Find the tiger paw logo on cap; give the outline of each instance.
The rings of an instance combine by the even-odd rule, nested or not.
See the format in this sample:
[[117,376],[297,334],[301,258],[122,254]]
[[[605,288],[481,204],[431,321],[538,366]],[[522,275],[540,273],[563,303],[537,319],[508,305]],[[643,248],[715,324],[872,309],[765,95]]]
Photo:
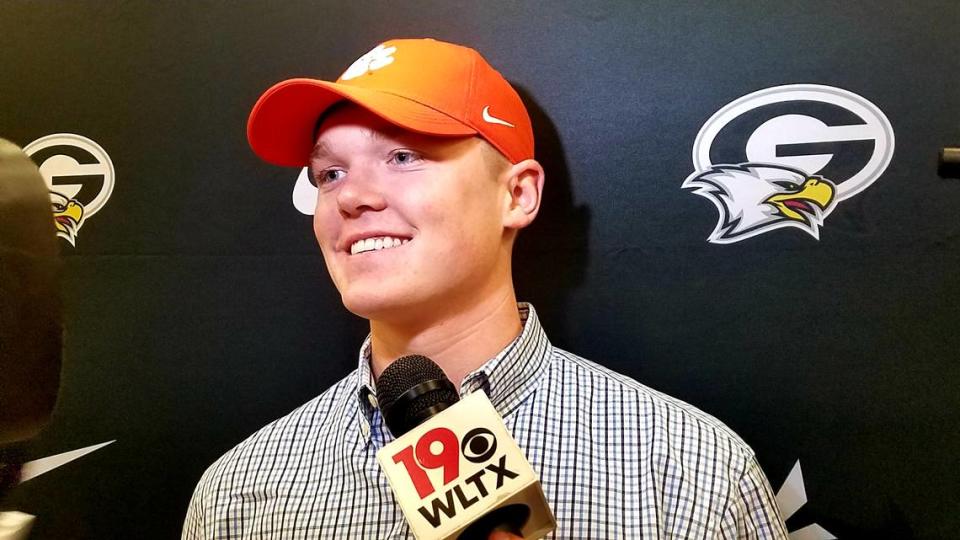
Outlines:
[[395,46],[387,47],[382,43],[359,58],[341,75],[340,80],[344,81],[356,78],[391,64],[394,60],[392,55],[397,49]]

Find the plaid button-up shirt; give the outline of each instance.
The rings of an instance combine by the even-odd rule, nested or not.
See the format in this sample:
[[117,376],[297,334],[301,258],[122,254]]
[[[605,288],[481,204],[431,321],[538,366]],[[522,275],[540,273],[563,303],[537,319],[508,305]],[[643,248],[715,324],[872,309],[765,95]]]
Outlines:
[[[531,305],[519,304],[524,326],[520,335],[499,354],[463,379],[460,395],[485,391],[536,472],[559,525],[550,538],[583,539],[670,538],[677,539],[787,538],[787,533],[768,483],[751,449],[725,425],[695,408],[550,344]],[[374,455],[392,439],[376,405],[374,380],[369,367],[370,342],[368,338],[361,349],[358,369],[313,400],[263,428],[216,461],[202,476],[191,501],[183,531],[183,540],[268,538],[397,539],[412,536]]]

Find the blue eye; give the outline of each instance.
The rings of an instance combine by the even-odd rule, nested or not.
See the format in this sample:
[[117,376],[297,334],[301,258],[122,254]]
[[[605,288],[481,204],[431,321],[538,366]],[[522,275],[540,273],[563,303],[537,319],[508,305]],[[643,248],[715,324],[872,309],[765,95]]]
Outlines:
[[342,179],[346,172],[340,169],[325,169],[315,172],[311,172],[310,177],[311,183],[313,183],[315,187],[319,187],[319,184],[325,184],[337,181],[337,180]]
[[407,150],[399,150],[392,153],[390,157],[390,161],[398,165],[407,165],[418,161],[422,158],[414,152]]

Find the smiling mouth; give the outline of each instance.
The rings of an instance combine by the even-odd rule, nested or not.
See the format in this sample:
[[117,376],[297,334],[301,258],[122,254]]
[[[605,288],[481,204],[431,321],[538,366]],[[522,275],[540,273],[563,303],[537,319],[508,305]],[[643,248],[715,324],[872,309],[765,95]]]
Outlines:
[[404,238],[385,236],[373,237],[354,242],[350,247],[350,251],[351,255],[355,255],[367,252],[384,250],[398,247],[409,242],[410,238]]

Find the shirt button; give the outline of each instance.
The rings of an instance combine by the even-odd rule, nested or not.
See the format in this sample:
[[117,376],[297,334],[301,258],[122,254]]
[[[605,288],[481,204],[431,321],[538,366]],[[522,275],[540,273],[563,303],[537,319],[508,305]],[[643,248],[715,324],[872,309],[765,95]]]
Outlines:
[[378,403],[377,399],[375,395],[371,393],[367,393],[367,398],[369,403],[372,407],[376,408],[378,407]]

